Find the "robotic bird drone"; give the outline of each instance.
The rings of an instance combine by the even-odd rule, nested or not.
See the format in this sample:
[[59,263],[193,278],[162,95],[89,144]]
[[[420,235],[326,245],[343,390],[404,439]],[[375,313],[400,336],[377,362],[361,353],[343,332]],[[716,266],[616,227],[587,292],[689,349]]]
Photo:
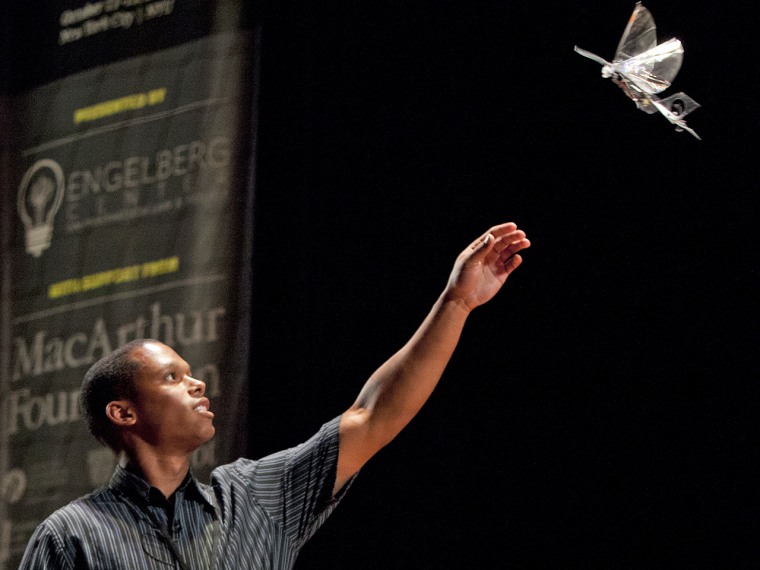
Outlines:
[[684,117],[700,105],[684,93],[680,92],[663,99],[655,95],[670,86],[681,67],[684,52],[681,42],[674,38],[657,45],[655,20],[647,9],[638,1],[617,48],[613,61],[609,62],[594,54],[575,46],[576,52],[602,65],[602,76],[611,79],[632,99],[640,110],[650,114],[658,111],[680,131],[687,131],[697,138],[701,140],[695,131],[687,126]]

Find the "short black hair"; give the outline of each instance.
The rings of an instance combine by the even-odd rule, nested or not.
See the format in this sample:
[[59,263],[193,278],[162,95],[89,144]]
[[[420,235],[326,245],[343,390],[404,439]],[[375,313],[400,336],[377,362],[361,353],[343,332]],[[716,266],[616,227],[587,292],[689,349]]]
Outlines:
[[134,399],[136,392],[134,380],[140,367],[139,362],[132,358],[133,351],[148,343],[157,341],[150,339],[137,339],[122,346],[97,361],[86,373],[82,385],[80,399],[80,412],[87,424],[90,432],[99,441],[118,453],[121,449],[121,442],[115,427],[106,414],[106,407],[109,402],[121,399]]

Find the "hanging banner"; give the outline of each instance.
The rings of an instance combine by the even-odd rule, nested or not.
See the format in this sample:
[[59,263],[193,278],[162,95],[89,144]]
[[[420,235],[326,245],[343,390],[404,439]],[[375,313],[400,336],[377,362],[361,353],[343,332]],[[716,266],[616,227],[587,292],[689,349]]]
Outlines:
[[[205,482],[212,468],[239,456],[244,449],[248,352],[252,204],[257,42],[254,33],[238,31],[209,35],[173,47],[98,66],[16,94],[12,101],[15,133],[3,195],[4,246],[2,304],[3,352],[0,391],[2,406],[2,440],[0,444],[0,568],[16,568],[32,531],[50,512],[108,481],[114,464],[112,453],[90,436],[78,412],[79,387],[88,366],[117,347],[136,338],[155,338],[175,348],[205,385],[213,407],[225,407],[215,420],[218,435],[194,454],[192,464],[196,475]],[[90,2],[60,19],[59,42],[75,43],[87,35],[105,34],[142,8],[141,18],[170,16],[173,2],[114,2]]]

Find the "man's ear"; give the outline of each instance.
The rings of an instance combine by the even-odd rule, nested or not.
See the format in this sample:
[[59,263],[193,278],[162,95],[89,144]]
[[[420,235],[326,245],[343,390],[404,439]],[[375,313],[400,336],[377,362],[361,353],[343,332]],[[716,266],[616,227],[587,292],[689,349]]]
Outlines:
[[106,407],[106,415],[111,422],[120,427],[132,425],[136,422],[136,415],[133,404],[127,400],[110,401]]

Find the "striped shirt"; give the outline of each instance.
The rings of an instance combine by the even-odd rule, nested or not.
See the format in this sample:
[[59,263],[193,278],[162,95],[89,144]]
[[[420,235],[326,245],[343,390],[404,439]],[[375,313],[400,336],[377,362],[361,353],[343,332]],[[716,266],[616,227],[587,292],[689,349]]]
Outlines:
[[338,417],[322,426],[318,433],[301,445],[257,460],[241,459],[214,469],[210,485],[201,484],[190,473],[170,501],[139,477],[118,466],[108,486],[74,501],[55,512],[38,526],[27,547],[20,569],[137,569],[154,570],[203,568],[272,570],[291,569],[303,545],[324,522],[337,505],[348,485],[336,497],[332,497],[338,454]]

